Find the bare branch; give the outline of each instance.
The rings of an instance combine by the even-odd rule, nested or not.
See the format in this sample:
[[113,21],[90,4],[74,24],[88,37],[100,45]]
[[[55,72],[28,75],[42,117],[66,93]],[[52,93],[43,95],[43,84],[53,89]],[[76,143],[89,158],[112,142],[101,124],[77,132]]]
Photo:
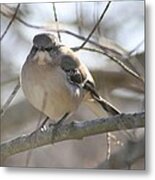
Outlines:
[[119,65],[127,72],[138,79],[142,82],[144,83],[144,79],[131,69],[123,63],[124,62],[115,57],[110,55],[110,54],[107,53],[96,49],[84,47],[83,46],[82,50],[87,50],[93,52],[99,53],[105,55],[115,62]]
[[[123,57],[123,55],[113,49],[106,47],[88,38],[89,36],[86,38],[73,32],[67,30],[61,29],[52,29],[48,27],[44,26],[39,26],[30,24],[23,20],[17,16],[16,15],[16,19],[20,22],[26,26],[30,28],[42,29],[48,31],[63,33],[65,33],[80,39],[84,41],[83,45],[86,41],[94,45],[102,50],[102,51],[92,49],[83,47],[82,49],[83,49],[99,53],[101,53],[107,56],[112,60],[114,61],[119,65],[126,71],[139,80],[143,83],[144,83],[144,79],[136,72],[123,63],[123,61],[119,60],[118,56],[119,57],[122,59],[129,57],[128,56],[128,54],[126,54],[127,57]],[[108,6],[110,3],[109,1],[109,3],[104,11],[101,16],[103,16],[108,8]],[[1,10],[1,13],[6,16],[8,17],[8,15],[3,11],[5,10]],[[75,51],[77,50],[77,47],[73,48],[71,49]],[[8,8],[10,10],[8,6],[5,5],[7,9]],[[110,54],[113,53],[115,54],[115,56]],[[100,19],[99,20],[103,18],[104,17],[100,17]],[[96,22],[99,23],[99,22],[100,21]],[[80,48],[82,46],[81,44]],[[96,27],[95,25],[94,27]]]
[[20,87],[20,83],[19,80],[12,92],[3,106],[0,111],[1,117],[4,115],[7,110],[8,107],[17,93]]
[[59,26],[57,14],[56,9],[55,3],[54,2],[52,3],[53,7],[54,17],[56,24],[58,37],[60,42],[61,42],[61,38],[60,33],[58,30],[59,30]]
[[82,28],[84,24],[83,23],[83,18],[84,20],[83,15],[82,2],[76,2],[75,7],[76,5],[75,9],[76,8],[75,10],[76,16],[77,25],[79,34],[82,34]]
[[[47,26],[43,26],[31,24],[20,18],[21,17],[16,16],[16,20],[25,26],[29,28],[44,30],[52,32],[56,32],[59,31],[58,32],[67,34],[77,38],[84,41],[86,40],[86,38],[69,30],[61,29],[59,29],[59,30],[51,28]],[[103,50],[107,50],[111,51],[111,49],[103,46],[92,40],[88,40],[88,42]],[[1,15],[2,13],[5,17],[9,17],[11,15],[9,15],[2,9],[1,10]],[[10,8],[9,7],[5,5],[6,8],[10,10]],[[72,48],[73,50],[75,49],[73,48]],[[116,53],[118,54],[117,51]],[[2,8],[3,6],[4,6],[3,4]]]
[[[44,30],[54,32],[64,33],[75,37],[81,40],[86,41],[86,38],[80,35],[68,30],[62,29],[54,29],[47,26],[42,26],[31,24],[20,18],[21,17],[16,16],[16,20],[23,24],[24,25],[30,28]],[[112,58],[116,58],[110,55],[111,52],[115,54],[115,56],[119,56],[121,59],[125,59],[128,58],[128,54],[125,55],[125,57],[117,51],[116,50],[102,45],[92,40],[88,39],[87,41],[91,44],[95,46],[103,51],[102,53],[107,56]],[[9,17],[9,16],[3,9],[2,7],[1,11],[1,15],[2,14],[7,17]],[[1,6],[3,7],[4,6],[8,12],[9,9],[11,11],[10,7],[6,5]],[[135,78],[136,76],[139,80],[139,76],[137,73],[132,73],[135,74]],[[72,48],[73,51],[76,51],[77,49],[77,47]],[[94,50],[97,52],[99,51]],[[142,79],[141,81],[143,81]],[[11,16],[11,13],[10,14]],[[84,50],[84,47],[83,48]]]
[[[7,6],[9,5],[3,4],[1,6],[0,13],[4,16],[10,18],[8,17],[12,17],[14,12],[12,11],[11,7]],[[43,26],[33,25],[27,22],[17,15],[15,16],[15,20],[16,20],[27,27],[35,29],[43,29],[46,27]]]
[[19,3],[16,8],[15,12],[10,21],[5,30],[0,38],[0,41],[2,41],[2,40],[6,34],[13,23],[13,22],[15,19],[19,9],[20,5],[20,3]]
[[128,56],[132,56],[141,46],[144,42],[144,40],[142,40],[139,44],[128,53]]
[[111,133],[109,132],[107,133],[106,134],[106,138],[107,146],[106,159],[109,160],[111,155]]
[[110,5],[111,1],[109,1],[106,6],[98,21],[97,22],[90,33],[89,34],[87,38],[85,40],[80,46],[81,47],[74,48],[74,50],[79,51],[77,50],[82,49],[89,40],[95,31],[98,27],[104,16],[108,9]]
[[[61,29],[57,30],[59,29],[54,29],[47,26],[43,26],[31,24],[20,18],[21,17],[16,16],[15,19],[19,22],[27,27],[35,29],[45,30],[47,31],[63,33],[73,36],[81,40],[86,41],[86,38],[85,37],[75,33],[69,30]],[[125,57],[117,51],[114,49],[112,49],[108,47],[102,45],[92,40],[88,39],[87,41],[91,44],[95,46],[104,51],[105,55],[108,55],[110,51],[111,52],[115,53],[118,57],[119,56],[123,58],[128,58],[128,53],[125,54]],[[8,5],[4,4],[3,4],[1,9],[0,12],[2,14],[6,17],[8,17],[12,16],[12,10]],[[75,51],[78,48],[76,47],[71,49]],[[7,13],[8,12],[10,13]]]
[[109,160],[106,160],[95,168],[100,169],[123,169],[127,168],[127,167],[132,165],[135,161],[145,156],[145,141],[144,137],[135,142],[128,140],[124,145],[122,149],[112,154]]
[[48,127],[44,132],[40,129],[39,129],[31,133],[26,135],[20,136],[12,140],[5,142],[0,145],[1,155],[2,160],[3,160],[12,155],[31,149],[43,146],[48,144],[59,142],[66,140],[75,139],[81,139],[88,136],[95,135],[108,132],[117,131],[124,129],[130,129],[144,127],[145,123],[144,124],[145,114],[146,113],[142,112],[141,113],[129,114],[121,114],[113,117],[97,119],[95,120],[80,122],[73,122],[69,124],[62,125],[57,131],[54,131],[53,126]]

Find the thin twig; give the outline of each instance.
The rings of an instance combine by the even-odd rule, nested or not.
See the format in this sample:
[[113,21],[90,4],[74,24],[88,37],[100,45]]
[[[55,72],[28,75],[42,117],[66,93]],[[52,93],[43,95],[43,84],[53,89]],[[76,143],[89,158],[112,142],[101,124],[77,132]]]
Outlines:
[[[47,26],[42,26],[28,23],[28,22],[24,20],[19,17],[16,17],[16,20],[22,24],[23,25],[24,25],[29,28],[44,30],[53,32],[57,32],[58,30],[58,32],[67,34],[75,37],[81,40],[85,41],[86,39],[86,38],[80,35],[68,30],[61,29],[57,30],[50,28]],[[98,47],[99,48],[106,48],[104,47],[101,45],[100,45],[97,43],[91,40],[88,41],[88,42]],[[9,16],[4,12],[2,10],[1,13],[2,14],[7,17]],[[8,6],[7,8],[9,8]]]
[[145,139],[146,138],[142,137],[137,141],[132,141],[128,140],[119,151],[117,151],[112,154],[111,153],[111,157],[108,161],[107,159],[96,167],[98,169],[125,169],[132,165],[135,162],[141,158],[145,158]]
[[110,134],[112,133],[108,132],[106,134],[107,148],[106,159],[109,160],[111,155],[111,138]]
[[81,47],[77,47],[76,50],[77,52],[80,48],[81,50],[86,44],[89,40],[99,25],[102,20],[110,5],[111,1],[109,1],[106,6],[99,19],[95,25],[92,30],[89,34],[87,38],[85,40],[80,46]]
[[3,106],[0,111],[1,117],[4,115],[8,108],[8,107],[17,93],[20,87],[20,83],[19,80],[12,92],[8,98],[6,102]]
[[127,66],[124,64],[124,62],[115,57],[114,57],[107,53],[99,50],[85,47],[81,49],[84,50],[85,50],[98,53],[105,55],[115,62],[122,67],[125,71],[129,73],[134,77],[135,77],[140,80],[140,81],[144,83],[144,79],[131,69]]
[[134,53],[139,49],[144,42],[144,40],[142,40],[139,44],[128,53],[128,56],[132,56],[133,54]]
[[[60,30],[53,29],[47,26],[42,26],[31,24],[29,23],[17,16],[16,19],[17,20],[22,24],[26,26],[27,27],[35,29],[45,30],[48,31],[55,32],[59,31],[60,33],[64,33],[70,35],[79,39],[83,41],[87,40],[86,39],[85,37],[75,33],[69,30],[59,29]],[[93,45],[103,50],[104,51],[109,51],[109,52],[111,51],[115,53],[117,55],[122,56],[119,52],[115,51],[115,50],[108,47],[106,47],[94,41],[89,39],[88,42]],[[5,12],[1,11],[1,12],[4,16],[8,17],[8,16]],[[76,51],[75,50],[78,48],[74,47],[76,48],[72,48],[72,50]],[[8,6],[7,8],[9,8]]]
[[[40,147],[49,144],[51,144],[51,137],[55,136],[54,137],[54,139],[53,143],[73,139],[81,139],[85,137],[99,134],[108,132],[117,131],[121,130],[126,129],[140,128],[145,126],[145,114],[146,113],[142,112],[141,113],[129,114],[122,114],[114,116],[115,117],[104,118],[92,120],[76,122],[72,122],[68,124],[63,125],[56,130],[55,132],[53,126],[48,127],[47,129],[43,131],[40,129],[37,130],[32,133],[26,135],[20,136],[12,140],[6,141],[8,142],[3,142],[0,146],[1,157],[3,161],[4,160],[8,157],[15,154],[34,148]],[[122,123],[125,125],[120,129],[117,124],[120,124]]]
[[[109,58],[117,63],[125,70],[133,76],[140,80],[140,81],[144,83],[144,79],[141,77],[135,72],[128,67],[121,61],[118,58],[111,56],[109,52],[112,52],[119,56],[123,59],[125,57],[122,57],[123,55],[113,49],[109,48],[99,44],[96,42],[92,40],[88,39],[87,41],[93,45],[94,45],[102,50],[103,51],[100,51],[92,49],[89,48],[89,51],[98,52],[96,53],[101,53],[109,57]],[[30,28],[40,29],[48,31],[55,32],[65,33],[75,37],[84,41],[86,41],[86,38],[82,36],[68,30],[59,29],[59,30],[52,29],[48,27],[44,26],[39,26],[30,24],[17,16],[16,15],[16,19],[21,23],[26,26]],[[1,11],[1,12],[3,15],[8,17],[8,16],[5,12]],[[71,49],[75,51],[77,50],[77,47],[73,48]],[[88,50],[88,48],[84,48],[83,46],[83,49]],[[9,8],[8,6],[5,7]]]
[[138,43],[138,45],[131,50],[131,51],[127,53],[127,57],[125,59],[124,57],[125,63],[126,63],[130,66],[130,70],[132,67],[132,69],[136,74],[140,76],[140,75],[137,70],[135,66],[134,68],[134,66],[131,62],[132,57],[144,42],[145,41],[140,41],[142,42]]
[[[86,41],[86,38],[85,37],[75,33],[69,30],[62,29],[56,30],[58,29],[53,29],[47,26],[43,26],[31,24],[20,18],[21,17],[16,16],[16,18],[15,16],[16,20],[27,27],[35,29],[45,30],[47,31],[56,32],[58,31],[60,33],[64,33],[75,37],[81,40]],[[105,50],[108,54],[108,50],[110,52],[112,52],[119,56],[123,58],[126,58],[127,56],[127,55],[126,53],[126,57],[122,57],[123,55],[113,49],[102,45],[94,41],[89,39],[88,42],[93,45],[103,50],[104,52]],[[7,17],[9,17],[9,15],[4,12],[2,8],[0,12],[0,13]],[[5,4],[1,5],[6,7],[4,8],[8,8],[11,12],[11,8]],[[75,51],[76,51],[77,47],[73,48],[71,49]]]
[[61,43],[61,38],[59,30],[59,24],[57,15],[55,3],[54,2],[52,3],[53,7],[54,17],[56,24],[57,32],[59,40]]
[[[42,109],[40,113],[39,114],[39,118],[38,122],[36,126],[36,130],[40,127],[42,119],[43,119],[44,115],[42,112],[44,112],[47,101],[47,93],[45,93],[44,96],[42,104],[42,108],[40,109]],[[27,168],[30,162],[30,158],[31,159],[33,153],[33,149],[32,149],[28,152],[26,160],[26,166]],[[46,117],[44,121],[48,120],[47,119],[47,117]],[[36,139],[37,142],[37,136],[35,137]]]
[[[141,77],[135,72],[125,65],[122,61],[118,60],[118,58],[111,56],[108,52],[108,51],[110,52],[111,51],[120,56],[122,56],[121,54],[116,51],[113,50],[115,49],[111,49],[101,45],[96,42],[92,40],[88,40],[88,42],[92,44],[93,45],[94,45],[99,48],[103,50],[101,51],[95,49],[87,48],[83,47],[82,49],[87,50],[94,52],[100,53],[105,55],[109,57],[109,58],[117,63],[125,70],[133,76],[140,80],[140,81],[144,83],[144,79],[141,78],[143,77]],[[39,26],[30,24],[27,22],[18,17],[16,19],[21,23],[30,28],[41,29],[43,29],[47,31],[57,32],[57,30],[52,29],[48,27],[43,26]],[[59,29],[58,31],[61,33],[65,33],[75,37],[77,38],[85,41],[86,39],[86,38],[82,36],[68,30]],[[77,48],[76,47],[71,49],[74,51],[76,51]],[[0,12],[4,14],[2,15],[6,15],[2,12]]]
[[16,8],[15,12],[10,21],[5,30],[0,38],[0,41],[2,41],[2,40],[5,36],[9,29],[13,23],[13,22],[15,19],[17,14],[20,7],[20,3],[19,3]]
[[[99,3],[101,2],[95,2],[96,6],[96,17],[98,20],[99,16],[99,10],[98,10],[100,6]],[[98,35],[101,36],[101,34],[100,23],[97,28]]]
[[111,142],[113,140],[116,145],[124,146],[124,143],[115,136],[114,134],[110,133]]

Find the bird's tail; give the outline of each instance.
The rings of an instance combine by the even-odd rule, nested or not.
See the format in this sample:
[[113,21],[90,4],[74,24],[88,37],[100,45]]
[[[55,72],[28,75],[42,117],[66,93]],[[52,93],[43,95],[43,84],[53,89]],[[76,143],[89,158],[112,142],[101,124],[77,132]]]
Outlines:
[[92,84],[88,82],[85,86],[85,90],[86,88],[90,93],[90,98],[87,99],[86,103],[91,110],[99,117],[104,115],[106,111],[109,116],[112,115],[114,115],[112,116],[122,113],[119,110],[110,103],[101,97],[97,92],[94,86],[92,86]]
[[113,115],[113,116],[121,113],[120,112],[116,107],[115,107],[107,101],[100,97],[100,99],[98,99],[92,98],[94,99],[89,99],[86,101],[85,102],[85,103],[90,109],[97,117],[103,117],[104,115],[104,118],[107,114],[109,116]]

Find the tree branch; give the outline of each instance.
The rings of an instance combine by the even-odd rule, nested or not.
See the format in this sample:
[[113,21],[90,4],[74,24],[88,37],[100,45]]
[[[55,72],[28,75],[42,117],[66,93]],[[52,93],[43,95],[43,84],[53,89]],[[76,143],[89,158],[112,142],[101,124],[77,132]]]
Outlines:
[[4,160],[10,156],[27,150],[39,147],[53,143],[54,143],[66,140],[75,139],[81,139],[85,137],[98,134],[125,129],[130,129],[144,127],[145,112],[140,112],[142,113],[128,114],[122,114],[112,117],[86,121],[80,122],[71,122],[73,123],[63,125],[55,131],[53,131],[53,126],[48,127],[47,129],[43,131],[40,129],[36,130],[30,134],[20,136],[12,140],[5,142],[0,145],[1,155],[1,159]]
[[12,17],[10,21],[5,30],[0,38],[0,41],[2,41],[2,40],[6,34],[13,23],[16,18],[16,16],[20,7],[20,3],[19,3],[16,8],[15,12]]
[[[91,35],[93,34],[100,22],[104,16],[110,4],[110,0],[106,7],[99,20],[95,26],[94,27],[90,34],[89,34],[87,38],[84,37],[68,30],[61,29],[55,28],[57,29],[49,28],[51,27],[33,25],[29,23],[17,16],[15,17],[17,21],[18,21],[24,25],[30,28],[32,28],[44,30],[52,32],[62,33],[66,33],[67,34],[75,37],[84,41],[80,47],[76,47],[70,48],[74,51],[76,51],[82,49],[91,51],[101,53],[105,55],[122,67],[125,70],[133,76],[135,77],[143,83],[144,83],[144,79],[135,72],[130,68],[126,65],[124,65],[126,64],[122,61],[118,59],[124,59],[129,58],[130,54],[126,53],[127,54],[122,54],[117,51],[113,48],[110,48],[102,45],[92,40],[90,40]],[[9,17],[9,14],[5,13],[8,12],[6,11],[10,12],[11,15],[12,13],[10,7],[6,5],[3,5],[2,7],[1,14],[5,15],[3,16]],[[88,42],[93,45],[97,47],[103,51],[94,50],[89,48],[86,48],[84,47],[87,42]],[[110,54],[113,53],[115,54],[115,56]],[[136,48],[137,49],[138,45]]]
[[139,80],[143,83],[144,83],[144,79],[138,74],[136,74],[138,73],[134,71],[126,65],[125,64],[124,62],[120,60],[116,57],[109,54],[103,51],[101,51],[97,49],[84,47],[84,48],[81,49],[84,50],[85,50],[98,53],[102,54],[108,57],[115,62],[120,66],[127,72],[131,75]]
[[57,32],[59,41],[62,42],[61,40],[61,36],[59,30],[59,25],[57,13],[55,4],[56,3],[52,2],[53,11],[54,13],[54,17],[56,24]]
[[106,6],[101,15],[99,19],[95,25],[92,30],[89,34],[85,41],[80,45],[81,46],[73,49],[77,51],[79,51],[77,50],[82,49],[89,40],[99,25],[102,20],[110,5],[111,1],[109,1]]
[[20,87],[20,82],[19,79],[16,85],[8,98],[3,106],[0,110],[0,111],[1,119],[7,110],[10,104],[16,95]]

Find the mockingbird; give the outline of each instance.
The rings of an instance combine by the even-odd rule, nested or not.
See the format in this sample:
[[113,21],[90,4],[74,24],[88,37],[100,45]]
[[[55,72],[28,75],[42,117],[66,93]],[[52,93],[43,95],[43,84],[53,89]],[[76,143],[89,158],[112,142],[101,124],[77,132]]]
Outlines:
[[72,113],[74,113],[82,102],[86,103],[96,115],[101,115],[105,111],[110,115],[115,115],[121,113],[116,108],[100,96],[96,90],[94,81],[87,67],[80,60],[75,53],[71,49],[64,45],[60,43],[54,35],[45,33],[36,35],[33,40],[33,46],[27,58],[25,63],[22,68],[21,75],[21,83],[24,93],[26,97],[33,106],[37,109],[42,112],[56,123],[63,119],[67,119]]

